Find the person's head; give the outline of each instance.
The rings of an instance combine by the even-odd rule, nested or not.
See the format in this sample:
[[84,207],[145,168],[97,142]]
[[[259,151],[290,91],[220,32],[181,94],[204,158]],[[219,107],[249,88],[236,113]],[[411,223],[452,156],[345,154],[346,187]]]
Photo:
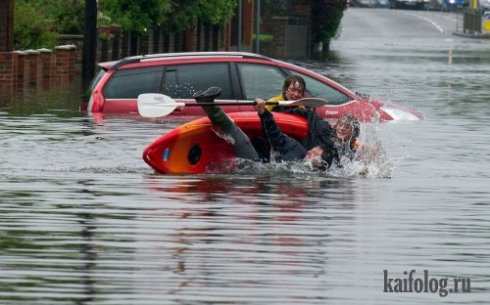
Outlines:
[[338,119],[338,120],[334,127],[337,138],[343,141],[351,141],[355,139],[359,136],[360,130],[360,124],[357,118],[350,114],[347,114]]
[[295,100],[303,98],[305,94],[306,85],[304,80],[301,76],[297,75],[292,75],[285,79],[282,90],[282,93],[283,97],[287,100]]

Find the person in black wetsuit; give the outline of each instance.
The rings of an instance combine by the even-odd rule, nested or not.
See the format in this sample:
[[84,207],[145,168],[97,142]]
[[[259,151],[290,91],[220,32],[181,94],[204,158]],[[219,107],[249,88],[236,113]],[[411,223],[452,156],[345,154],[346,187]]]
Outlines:
[[[335,131],[327,122],[320,119],[311,110],[301,109],[308,120],[309,128],[309,132],[307,137],[302,143],[295,139],[281,132],[274,120],[272,113],[267,110],[265,106],[265,101],[258,99],[256,108],[259,115],[265,136],[272,149],[278,153],[276,161],[287,161],[306,160],[311,161],[314,166],[323,169],[328,168],[338,157],[332,137],[335,137]],[[219,127],[224,134],[231,138],[230,142],[233,146],[237,157],[256,161],[260,161],[262,156],[259,154],[248,136],[237,126],[230,119],[217,105],[213,105],[214,99],[221,93],[221,89],[217,87],[211,87],[203,91],[196,93],[194,97],[204,110],[214,126]]]
[[[323,159],[327,162],[330,167],[334,162],[337,166],[341,166],[340,161],[341,157],[348,157],[351,161],[358,150],[365,147],[359,142],[360,124],[358,120],[350,114],[343,115],[333,127],[326,121],[321,118],[316,114],[315,109],[301,107],[287,107],[275,105],[265,106],[268,111],[287,113],[297,115],[305,118],[308,122],[309,132],[306,138],[301,143],[310,154],[316,152],[317,155],[321,153]],[[299,75],[290,75],[284,82],[281,94],[268,100],[268,102],[272,101],[293,100],[303,98],[307,94],[305,80]],[[266,102],[259,98],[256,101],[258,105]]]

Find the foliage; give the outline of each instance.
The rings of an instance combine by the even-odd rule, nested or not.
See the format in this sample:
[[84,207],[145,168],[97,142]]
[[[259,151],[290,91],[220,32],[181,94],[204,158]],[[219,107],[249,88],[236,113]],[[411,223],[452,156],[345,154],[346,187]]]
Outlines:
[[38,48],[42,47],[51,48],[56,44],[56,40],[59,33],[68,34],[82,33],[83,25],[83,18],[84,4],[84,0],[16,0],[15,6],[14,25],[14,47],[18,49]]
[[340,24],[341,19],[344,11],[346,7],[346,0],[312,0],[312,41],[315,45],[315,43],[323,42],[328,43],[330,39],[334,37]]
[[230,18],[233,14],[237,4],[237,0],[182,0],[178,2],[173,2],[172,7],[172,21],[169,25],[180,29],[184,29],[190,25],[194,24],[195,19],[206,23],[215,24],[219,24],[224,22]]
[[59,33],[68,34],[83,33],[84,0],[17,0],[15,5],[23,8],[28,7],[35,10],[39,16],[37,18],[45,18],[50,20],[53,24],[52,30]]
[[238,0],[181,0],[177,1],[165,0],[105,0],[100,2],[100,8],[104,16],[108,16],[112,22],[120,25],[126,30],[141,32],[154,25],[160,25],[179,30],[183,30],[193,25],[197,19],[207,23],[216,24],[222,23],[227,20],[233,15]]
[[[119,24],[124,30],[142,32],[155,25],[162,25],[177,30],[183,30],[194,25],[197,20],[212,24],[220,24],[229,19],[234,13],[238,0],[98,0],[99,12],[98,21],[99,25]],[[23,48],[32,48],[42,46],[49,47],[55,45],[55,39],[58,33],[67,34],[76,34],[83,33],[84,23],[84,8],[85,0],[16,0],[16,13],[14,18],[15,26],[15,36],[16,47]]]
[[115,23],[119,24],[122,28],[126,30],[143,32],[149,27],[153,25],[159,25],[166,21],[171,8],[171,4],[170,0],[104,0],[99,3],[100,7],[99,8],[105,16],[109,17]]
[[15,5],[14,26],[14,49],[33,49],[45,47],[46,48],[51,48],[55,46],[57,35],[55,31],[53,31],[55,24],[55,20],[45,16],[34,6],[22,2],[26,1],[20,1]]
[[47,16],[54,19],[56,24],[56,28],[57,32],[64,34],[77,34],[83,32],[84,16],[84,0],[41,0],[42,5],[45,9]]

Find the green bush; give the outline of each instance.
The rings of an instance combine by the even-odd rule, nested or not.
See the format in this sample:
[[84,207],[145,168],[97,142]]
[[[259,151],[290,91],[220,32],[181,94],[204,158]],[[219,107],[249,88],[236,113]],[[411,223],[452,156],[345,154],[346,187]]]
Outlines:
[[14,48],[20,50],[25,49],[48,48],[52,48],[56,45],[57,35],[58,35],[54,30],[54,22],[52,19],[48,18],[36,9],[36,7],[19,1],[15,6],[14,25]]
[[[202,22],[213,24],[222,24],[235,13],[237,0],[106,0],[98,0],[99,12],[98,21],[99,26],[116,24],[129,31],[144,32],[152,26],[160,25],[175,30],[183,30],[192,26],[198,20]],[[78,34],[83,33],[84,23],[84,0],[16,0],[16,10],[14,20],[14,33],[15,47],[20,49],[46,47],[53,47],[59,34]]]

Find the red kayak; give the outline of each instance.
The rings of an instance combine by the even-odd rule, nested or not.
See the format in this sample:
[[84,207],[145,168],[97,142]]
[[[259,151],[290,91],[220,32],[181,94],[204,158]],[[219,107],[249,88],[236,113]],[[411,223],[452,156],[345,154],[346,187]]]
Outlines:
[[[233,169],[225,166],[221,167],[219,165],[229,164],[235,157],[233,147],[222,138],[218,136],[208,118],[206,117],[191,121],[174,129],[168,133],[159,137],[143,151],[143,160],[157,172],[164,174],[196,174],[208,172],[211,168],[220,168],[229,171]],[[288,114],[280,113],[273,113],[274,118],[281,131],[294,138],[301,140],[307,136],[308,128],[307,122],[304,118]],[[252,139],[263,135],[260,119],[256,112],[240,112],[238,113],[228,113],[229,117]]]

